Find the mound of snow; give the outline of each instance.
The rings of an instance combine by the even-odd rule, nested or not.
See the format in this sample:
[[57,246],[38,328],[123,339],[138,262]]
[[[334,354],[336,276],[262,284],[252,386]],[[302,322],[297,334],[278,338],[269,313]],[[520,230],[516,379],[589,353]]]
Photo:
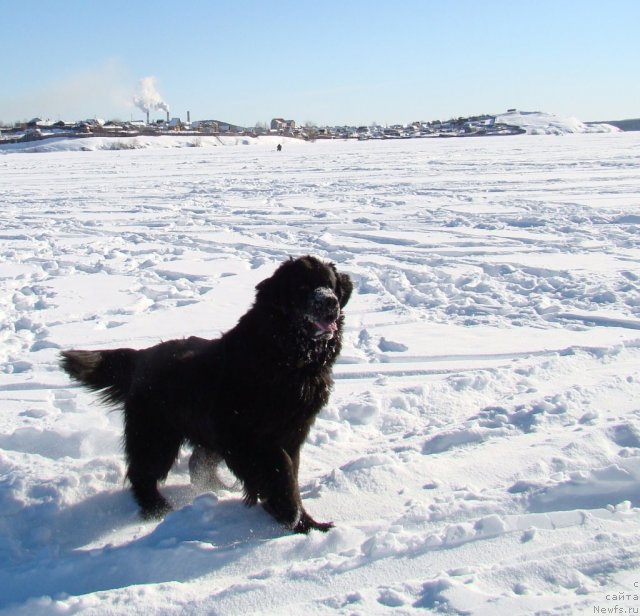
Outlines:
[[496,117],[496,122],[520,127],[526,130],[528,134],[538,135],[543,134],[558,135],[572,133],[598,133],[619,132],[619,129],[612,125],[608,124],[587,124],[574,117],[562,117],[554,114],[542,112],[510,111]]

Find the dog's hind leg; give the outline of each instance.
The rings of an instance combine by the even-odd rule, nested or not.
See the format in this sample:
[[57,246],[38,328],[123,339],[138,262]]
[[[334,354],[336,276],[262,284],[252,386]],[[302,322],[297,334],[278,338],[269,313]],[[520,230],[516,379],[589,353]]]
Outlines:
[[172,509],[170,505],[158,490],[157,484],[166,478],[178,454],[182,441],[179,435],[172,434],[171,430],[160,426],[154,426],[150,421],[146,421],[137,413],[130,413],[131,409],[125,408],[125,430],[124,439],[125,451],[128,464],[127,477],[130,481],[133,494],[144,518],[160,518]]

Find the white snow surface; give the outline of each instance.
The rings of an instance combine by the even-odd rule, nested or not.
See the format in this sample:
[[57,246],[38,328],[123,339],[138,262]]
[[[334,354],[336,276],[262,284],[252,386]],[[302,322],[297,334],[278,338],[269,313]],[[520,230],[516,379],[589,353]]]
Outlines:
[[[164,148],[7,154],[0,156],[0,615],[80,614],[463,614],[486,615],[606,613],[593,610],[638,608],[640,574],[640,133],[609,133],[557,137],[363,142],[286,142],[281,153],[266,139],[252,147]],[[352,276],[356,290],[346,310],[345,348],[335,370],[335,389],[303,449],[300,481],[305,505],[313,516],[337,524],[328,534],[291,535],[259,507],[247,509],[233,489],[199,495],[189,484],[186,448],[162,489],[176,509],[161,522],[142,522],[125,483],[120,413],[100,406],[95,396],[71,384],[57,365],[60,349],[139,347],[193,334],[212,338],[231,327],[252,302],[254,286],[287,258],[304,254],[330,259]]]
[[302,139],[273,135],[256,137],[240,135],[236,136],[226,135],[215,136],[201,135],[188,135],[177,133],[173,135],[144,136],[144,135],[117,137],[109,136],[92,137],[82,136],[73,137],[48,135],[45,139],[14,143],[0,143],[0,154],[15,153],[45,153],[79,151],[91,151],[104,150],[113,151],[147,149],[186,148],[204,148],[232,146],[259,146],[276,148],[277,144],[285,144],[289,147],[305,144]]

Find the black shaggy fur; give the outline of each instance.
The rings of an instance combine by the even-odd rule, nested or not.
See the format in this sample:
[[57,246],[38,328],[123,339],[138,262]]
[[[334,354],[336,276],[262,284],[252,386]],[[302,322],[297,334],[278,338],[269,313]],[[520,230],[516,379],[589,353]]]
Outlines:
[[211,474],[222,459],[243,484],[245,502],[250,506],[260,501],[276,520],[294,531],[305,533],[312,529],[327,531],[333,524],[316,522],[303,508],[297,482],[301,447],[318,412],[327,403],[332,385],[331,369],[340,351],[343,322],[342,309],[353,292],[349,276],[338,272],[333,264],[308,256],[284,262],[271,277],[259,283],[254,304],[235,326],[218,339],[208,340],[196,337],[165,342],[143,350],[124,349],[91,351],[73,350],[63,352],[61,364],[72,378],[100,394],[105,402],[124,406],[124,445],[132,491],[145,517],[161,517],[171,508],[156,486],[165,479],[184,441],[195,446],[189,466],[194,483]]

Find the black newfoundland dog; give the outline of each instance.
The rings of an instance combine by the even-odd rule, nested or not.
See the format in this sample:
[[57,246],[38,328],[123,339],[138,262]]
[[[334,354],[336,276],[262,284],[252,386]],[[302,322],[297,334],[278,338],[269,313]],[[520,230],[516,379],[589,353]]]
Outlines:
[[146,349],[74,350],[63,352],[61,365],[71,377],[92,390],[101,392],[103,401],[124,406],[124,445],[128,467],[127,476],[144,517],[160,517],[172,508],[158,490],[157,482],[165,479],[184,441],[195,446],[189,465],[192,481],[201,484],[207,475],[214,484],[216,466],[222,459],[243,485],[245,504],[254,505],[259,501],[276,520],[296,532],[306,533],[313,529],[328,531],[334,524],[316,522],[302,506],[298,482],[300,450],[319,410],[327,403],[332,385],[331,369],[340,351],[343,322],[342,311],[354,288],[348,275],[338,272],[334,264],[309,256],[283,262],[271,277],[259,283],[254,304],[232,329],[214,341],[195,337],[164,342]]

